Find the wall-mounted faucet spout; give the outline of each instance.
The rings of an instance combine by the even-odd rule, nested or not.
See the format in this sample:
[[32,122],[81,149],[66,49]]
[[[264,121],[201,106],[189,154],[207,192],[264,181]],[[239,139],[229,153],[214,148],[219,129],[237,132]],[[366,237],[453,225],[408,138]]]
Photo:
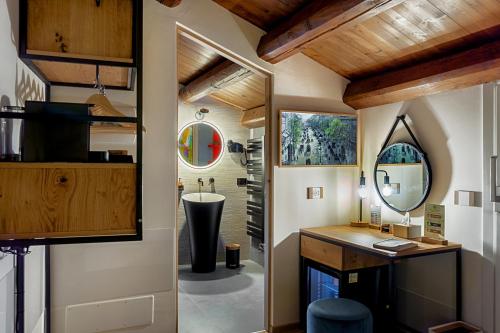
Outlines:
[[203,185],[204,187],[204,183],[202,179],[202,178],[198,178],[199,193],[201,193],[201,189]]

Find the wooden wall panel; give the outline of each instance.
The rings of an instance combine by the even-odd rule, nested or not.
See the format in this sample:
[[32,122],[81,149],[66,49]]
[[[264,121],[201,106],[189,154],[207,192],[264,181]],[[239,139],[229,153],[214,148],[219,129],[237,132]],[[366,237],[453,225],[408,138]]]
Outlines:
[[46,237],[92,236],[124,234],[135,234],[136,188],[135,165],[129,164],[30,163],[1,163],[0,168],[0,239],[20,239]]
[[[50,82],[69,83],[87,84],[91,85],[95,84],[96,76],[96,65],[61,62],[59,62],[36,60],[32,61]],[[129,87],[129,71],[132,69],[125,67],[99,66],[100,79],[104,86],[125,87]]]
[[[101,5],[97,8],[95,0],[28,0],[28,31],[27,52],[31,54],[39,54],[74,57],[106,58],[117,61],[131,62],[133,57],[132,48],[132,13],[133,5],[132,0],[109,0],[101,1]],[[62,44],[64,44],[64,54],[62,54]]]

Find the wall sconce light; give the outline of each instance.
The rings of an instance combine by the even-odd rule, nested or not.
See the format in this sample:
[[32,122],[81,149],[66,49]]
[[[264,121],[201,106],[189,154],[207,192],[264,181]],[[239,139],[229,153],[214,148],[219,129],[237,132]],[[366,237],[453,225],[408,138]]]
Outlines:
[[367,198],[368,194],[368,191],[366,187],[366,179],[364,175],[364,171],[361,171],[359,186],[358,190],[358,194],[360,198],[359,207],[359,218],[357,222],[354,223],[359,224],[363,224],[362,217],[363,219],[362,213],[363,199]]
[[361,171],[360,181],[358,190],[358,194],[361,199],[363,199],[367,198],[368,194],[368,191],[366,187],[366,179],[364,175],[364,171]]
[[383,170],[377,170],[377,172],[380,172],[385,173],[384,180],[384,185],[382,191],[383,196],[387,197],[392,195],[393,191],[393,190],[390,183],[390,179],[388,174],[387,171]]

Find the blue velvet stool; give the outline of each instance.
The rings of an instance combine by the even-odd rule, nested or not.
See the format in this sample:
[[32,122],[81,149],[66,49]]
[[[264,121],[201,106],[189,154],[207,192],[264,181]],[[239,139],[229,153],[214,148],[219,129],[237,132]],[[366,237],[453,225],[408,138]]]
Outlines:
[[315,301],[310,304],[307,311],[307,333],[372,333],[373,327],[373,320],[370,310],[364,305],[358,302],[349,299],[337,298],[328,298]]

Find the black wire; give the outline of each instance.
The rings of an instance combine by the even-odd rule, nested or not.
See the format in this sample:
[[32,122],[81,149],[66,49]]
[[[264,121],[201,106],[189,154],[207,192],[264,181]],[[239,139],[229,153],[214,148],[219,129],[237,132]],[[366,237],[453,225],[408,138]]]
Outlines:
[[240,156],[240,162],[242,166],[247,166],[248,162],[248,157],[246,148],[243,148],[243,151]]

